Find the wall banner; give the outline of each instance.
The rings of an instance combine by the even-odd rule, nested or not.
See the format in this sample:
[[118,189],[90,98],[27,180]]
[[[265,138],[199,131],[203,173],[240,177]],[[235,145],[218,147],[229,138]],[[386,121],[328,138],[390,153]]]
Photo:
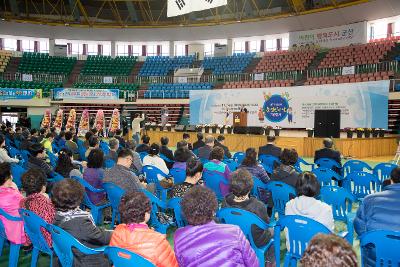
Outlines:
[[25,89],[5,88],[0,88],[0,99],[4,100],[15,99],[41,99],[42,97],[42,89]]
[[198,11],[203,10],[214,8],[220,6],[227,5],[227,0],[168,0],[167,12],[167,16],[170,17],[177,16],[189,13],[194,11]]
[[65,88],[54,88],[53,91],[53,97],[55,100],[68,99],[85,99],[85,100],[89,99],[100,100],[118,100],[119,98],[119,89],[87,89]]

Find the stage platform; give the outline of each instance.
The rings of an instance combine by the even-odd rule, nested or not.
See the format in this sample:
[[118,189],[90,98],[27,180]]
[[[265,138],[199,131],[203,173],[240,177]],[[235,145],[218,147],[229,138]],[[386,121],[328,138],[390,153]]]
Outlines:
[[[340,151],[344,157],[348,157],[359,158],[357,159],[380,157],[389,158],[393,158],[397,148],[397,137],[385,137],[381,138],[344,138],[334,139],[336,149]],[[277,137],[276,142],[278,146],[285,148],[295,148],[301,157],[313,157],[315,150],[322,148],[322,142],[323,138],[293,137]],[[225,138],[225,145],[229,147],[230,151],[244,151],[250,147],[257,148],[266,144],[266,136],[260,135],[224,134]],[[154,131],[151,130],[146,132],[150,137],[150,142],[160,142],[161,136],[166,136],[170,139],[169,146],[175,146],[178,141],[182,140],[182,132]],[[193,142],[197,141],[196,132],[189,132],[191,137],[190,142]],[[216,137],[220,134],[210,134]]]

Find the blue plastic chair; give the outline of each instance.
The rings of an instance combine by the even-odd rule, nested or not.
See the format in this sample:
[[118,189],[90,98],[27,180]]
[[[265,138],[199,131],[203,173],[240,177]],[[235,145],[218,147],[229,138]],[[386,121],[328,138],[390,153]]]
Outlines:
[[87,193],[87,191],[89,191],[95,193],[105,193],[105,189],[98,189],[89,184],[88,182],[81,178],[76,176],[72,176],[71,178],[79,182],[85,189],[84,197],[83,201],[83,205],[90,209],[91,211],[92,216],[96,225],[100,225],[102,222],[102,210],[106,208],[111,206],[111,203],[107,203],[102,205],[95,205],[90,199]]
[[168,208],[167,203],[161,200],[148,191],[144,189],[139,190],[142,191],[149,199],[151,203],[152,208],[151,211],[149,224],[158,232],[163,234],[167,234],[167,229],[172,225],[170,224],[164,224],[160,222],[157,216],[157,213],[161,211],[165,210]]
[[19,212],[24,223],[25,231],[31,241],[33,246],[31,263],[31,267],[36,267],[39,254],[41,252],[45,253],[50,256],[50,266],[52,266],[53,260],[53,251],[47,242],[43,235],[42,230],[47,230],[50,234],[50,229],[48,226],[47,222],[43,220],[43,219],[33,212],[25,209],[20,209]]
[[354,202],[356,202],[356,198],[347,190],[341,187],[335,186],[321,186],[320,196],[322,201],[330,205],[332,209],[334,220],[345,222],[347,226],[347,230],[348,234],[344,236],[350,244],[353,244],[354,234],[354,229],[353,222],[355,215],[352,211],[352,207]]
[[51,178],[49,178],[46,180],[50,183],[55,183],[60,181],[64,179],[65,178],[61,175],[55,172],[52,172]]
[[139,155],[142,162],[143,162],[144,157],[148,155],[148,153],[146,152],[140,152]]
[[99,146],[99,147],[103,152],[105,157],[106,156],[109,154],[110,150],[110,149],[107,143],[103,141],[100,141]]
[[198,149],[194,149],[192,152],[197,156],[198,156],[199,150]]
[[48,157],[50,161],[50,165],[54,168],[55,168],[57,164],[58,158],[56,155],[49,151],[46,151]]
[[[334,171],[332,169],[320,167],[318,168],[313,170],[312,172],[316,175],[317,179],[320,183],[321,186],[330,185],[336,185],[338,184],[337,181],[343,180],[343,177],[339,175]],[[336,182],[333,180],[334,178],[336,181]]]
[[57,145],[55,141],[53,141],[51,145],[52,146],[52,150],[54,153],[58,153],[60,151],[60,147]]
[[277,181],[272,181],[267,184],[267,188],[271,193],[274,206],[273,208],[271,220],[275,220],[275,214],[278,213],[279,217],[279,218],[285,215],[285,207],[287,202],[292,198],[296,197],[296,193],[295,188],[285,183]]
[[315,167],[316,166],[312,163],[309,163],[304,160],[303,158],[299,157],[298,158],[298,159],[294,166],[294,168],[295,168],[297,172],[301,173],[305,170],[302,167],[302,165],[309,166],[311,166],[311,171],[313,171]]
[[344,163],[342,171],[344,177],[349,174],[356,171],[365,171],[367,172],[372,170],[372,168],[366,163],[362,161],[358,160],[350,160]]
[[12,165],[11,163],[11,171],[13,179],[18,188],[21,188],[22,184],[21,177],[22,179],[22,175],[27,171],[24,168],[17,164],[13,163]]
[[302,256],[304,252],[307,247],[309,242],[316,234],[321,233],[328,234],[332,232],[329,229],[320,223],[306,217],[294,215],[288,215],[279,219],[274,229],[274,242],[276,262],[276,266],[280,266],[280,232],[286,228],[288,232],[287,236],[288,236],[287,244],[290,246],[285,255],[284,266],[297,266],[297,262]]
[[104,162],[104,167],[107,169],[109,169],[115,166],[116,164],[116,162],[112,159],[106,159]]
[[70,234],[59,227],[53,225],[49,225],[53,243],[53,248],[60,262],[62,267],[73,267],[73,258],[74,258],[72,250],[74,248],[82,253],[87,255],[102,254],[105,248],[106,247],[92,248],[87,247],[81,243]]
[[379,191],[380,186],[380,182],[378,177],[370,173],[362,172],[352,172],[346,176],[344,186],[346,188],[360,201],[362,201],[364,197],[377,191]]
[[168,208],[173,210],[175,218],[176,225],[178,228],[183,227],[187,225],[187,222],[184,217],[182,213],[181,206],[181,198],[171,198],[168,202]]
[[251,192],[251,196],[252,195],[258,199],[261,200],[260,190],[268,191],[267,184],[266,184],[256,177],[253,176],[253,187]]
[[397,167],[397,165],[389,163],[380,163],[376,165],[373,170],[373,174],[378,177],[381,183],[385,180],[390,179],[390,175],[393,169]]
[[111,205],[112,209],[112,217],[111,228],[114,228],[115,220],[118,220],[120,223],[119,206],[120,202],[123,196],[126,192],[123,189],[116,185],[112,183],[103,183],[102,185],[107,194],[107,197]]
[[317,160],[314,164],[319,166],[319,167],[331,169],[336,168],[341,169],[341,168],[340,164],[333,160],[328,158],[321,158]]
[[157,167],[146,165],[147,166],[143,166],[142,171],[144,174],[146,178],[147,184],[154,183],[156,187],[157,198],[158,196],[162,201],[166,202],[167,200],[167,193],[169,189],[163,188],[160,184],[159,177],[164,178],[168,177],[168,175],[164,173],[159,169]]
[[21,150],[21,154],[23,161],[24,159],[25,164],[27,163],[30,156],[30,155],[29,151],[25,150]]
[[19,155],[22,156],[22,155],[21,151],[16,148],[12,146],[8,146],[7,149],[10,155],[10,157],[14,158]]
[[114,267],[124,267],[128,266],[135,267],[156,267],[155,265],[143,257],[128,250],[116,247],[109,246],[105,248],[104,253],[108,258],[110,260]]
[[221,186],[224,185],[228,186],[230,182],[226,180],[225,177],[215,172],[211,171],[203,171],[203,178],[205,185],[209,188],[214,191],[218,200],[221,201],[223,200],[225,196],[222,192],[221,190]]
[[376,266],[400,266],[400,255],[399,251],[400,243],[400,231],[391,231],[377,230],[373,231],[367,232],[360,237],[361,256],[362,262],[361,266],[366,266],[365,260],[364,250],[367,245],[373,244],[375,248],[376,262]]
[[182,169],[177,168],[174,168],[170,169],[170,175],[172,175],[174,179],[174,184],[180,184],[184,182],[186,178],[186,171]]
[[83,146],[78,146],[78,150],[79,156],[81,161],[87,161],[86,155],[85,154],[87,149],[82,145]]
[[240,165],[245,157],[245,153],[243,152],[236,152],[233,156],[232,158]]
[[256,247],[251,230],[252,226],[255,225],[260,228],[266,230],[274,226],[268,224],[256,215],[255,214],[241,209],[233,208],[221,208],[217,213],[217,217],[220,218],[223,223],[231,224],[239,226],[250,243],[257,256],[260,266],[261,267],[265,267],[265,252],[270,248],[274,241],[270,240],[267,244],[261,247]]
[[167,163],[169,163],[173,164],[174,162],[174,161],[166,157],[164,154],[160,153],[159,156],[161,158]]
[[209,159],[201,158],[200,159],[201,163],[204,165],[210,161]]
[[232,172],[236,171],[239,165],[238,162],[233,159],[224,159],[223,162],[227,165],[228,165],[229,170]]
[[277,164],[281,164],[280,160],[277,157],[270,155],[263,154],[259,156],[259,160],[267,173],[271,174],[272,173],[274,169]]
[[[10,245],[9,262],[8,266],[11,267],[17,267],[18,264],[19,254],[21,244],[17,244],[10,242],[7,238],[4,225],[1,220],[0,223],[0,257],[2,254],[4,243],[6,241],[8,241]],[[4,217],[6,220],[11,221],[17,222],[18,221],[22,221],[21,217],[16,217],[12,216],[7,213],[2,209],[0,209],[0,215]]]

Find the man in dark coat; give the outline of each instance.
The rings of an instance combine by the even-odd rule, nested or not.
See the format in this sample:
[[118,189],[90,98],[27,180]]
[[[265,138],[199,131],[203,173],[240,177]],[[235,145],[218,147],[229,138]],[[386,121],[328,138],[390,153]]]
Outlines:
[[223,148],[224,152],[224,156],[229,159],[233,157],[232,156],[230,152],[228,147],[224,145],[225,137],[223,135],[219,135],[216,140],[214,146],[218,146],[222,148]]
[[259,156],[260,158],[260,155],[270,155],[279,158],[281,154],[281,148],[275,145],[275,136],[267,136],[267,144],[264,146],[259,147],[258,157]]

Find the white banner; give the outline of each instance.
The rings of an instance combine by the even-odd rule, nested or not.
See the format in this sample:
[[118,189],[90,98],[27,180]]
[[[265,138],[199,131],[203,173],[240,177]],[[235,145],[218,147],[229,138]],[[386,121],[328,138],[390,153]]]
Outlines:
[[103,83],[109,84],[113,83],[113,77],[109,76],[105,76],[104,78],[103,76]]
[[177,16],[185,14],[196,11],[204,10],[214,8],[220,6],[226,5],[227,4],[227,0],[168,0],[167,15],[169,17]]
[[254,75],[254,80],[259,81],[265,80],[264,79],[264,73],[257,73],[255,74]]
[[366,43],[367,41],[367,24],[368,23],[364,22],[357,23],[326,28],[313,30],[293,32],[289,32],[289,46],[291,47],[295,46],[299,47],[313,44],[319,47],[324,47],[329,48],[347,46],[351,44]]
[[22,81],[33,81],[33,79],[32,74],[22,74]]
[[181,77],[177,77],[177,82],[180,83],[188,83],[188,77],[184,76],[179,76]]
[[355,66],[349,66],[347,67],[343,67],[342,70],[342,75],[350,75],[355,74]]

